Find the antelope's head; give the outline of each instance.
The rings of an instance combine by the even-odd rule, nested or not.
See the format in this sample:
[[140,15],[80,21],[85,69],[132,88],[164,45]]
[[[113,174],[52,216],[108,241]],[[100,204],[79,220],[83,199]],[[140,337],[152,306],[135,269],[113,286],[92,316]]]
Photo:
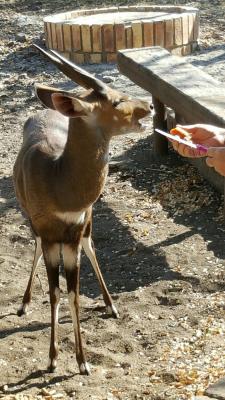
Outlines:
[[148,101],[139,99],[132,98],[111,88],[107,85],[70,61],[66,59],[58,53],[52,50],[46,50],[39,46],[35,45],[45,56],[57,66],[57,68],[74,81],[86,89],[82,94],[78,94],[57,89],[41,85],[36,86],[37,95],[44,105],[57,111],[70,118],[84,117],[89,126],[101,128],[110,135],[115,135],[124,133],[133,130],[142,130],[142,125],[141,120],[150,114],[154,107]]

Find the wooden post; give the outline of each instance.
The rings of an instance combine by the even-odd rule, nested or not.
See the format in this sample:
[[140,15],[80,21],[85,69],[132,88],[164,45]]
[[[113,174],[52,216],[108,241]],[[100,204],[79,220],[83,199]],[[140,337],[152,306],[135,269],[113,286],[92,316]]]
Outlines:
[[223,221],[225,225],[225,177],[224,179],[224,210],[223,214],[224,218],[224,221]]
[[[155,113],[153,119],[153,126],[154,130],[157,128],[163,130],[167,130],[166,116],[166,112],[164,104],[159,101],[156,97],[152,97],[153,107],[154,105],[154,111]],[[154,131],[154,147],[154,151],[157,156],[164,156],[168,154],[168,143],[167,139],[163,136]]]

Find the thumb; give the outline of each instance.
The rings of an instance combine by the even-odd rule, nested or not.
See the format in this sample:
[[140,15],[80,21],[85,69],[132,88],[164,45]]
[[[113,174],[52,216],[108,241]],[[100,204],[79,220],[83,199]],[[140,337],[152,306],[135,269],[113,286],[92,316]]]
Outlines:
[[182,128],[188,132],[192,132],[192,134],[195,130],[196,132],[196,125],[183,125],[177,124],[177,126]]
[[213,167],[214,165],[214,159],[210,157],[207,157],[206,159],[206,163],[209,167]]

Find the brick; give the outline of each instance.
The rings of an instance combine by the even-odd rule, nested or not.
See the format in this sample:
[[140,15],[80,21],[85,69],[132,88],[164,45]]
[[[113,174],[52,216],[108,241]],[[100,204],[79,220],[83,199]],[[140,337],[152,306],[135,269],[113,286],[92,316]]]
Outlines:
[[71,14],[71,19],[73,19],[77,17],[78,16],[78,12],[76,11],[72,11]]
[[91,52],[92,50],[91,41],[91,37],[90,26],[88,25],[81,25],[81,34],[82,46],[82,50],[85,52]]
[[138,10],[138,6],[136,6],[132,5],[134,6],[129,6],[129,11],[136,12],[140,11]]
[[192,52],[197,51],[195,50],[199,50],[199,46],[198,42],[195,42],[191,43]]
[[117,53],[107,53],[106,56],[106,62],[109,63],[116,63],[117,61]]
[[56,33],[57,43],[57,47],[59,51],[64,51],[63,35],[62,30],[62,25],[61,23],[57,23],[56,26]]
[[171,48],[174,44],[174,31],[173,20],[171,19],[169,19],[165,21],[165,46],[167,49]]
[[139,12],[143,12],[147,11],[145,7],[143,6],[136,6],[136,10]]
[[92,44],[93,52],[101,52],[102,50],[102,29],[101,25],[93,25],[92,28]]
[[65,21],[67,21],[71,19],[72,17],[72,12],[68,12],[64,14],[65,16]]
[[154,44],[154,35],[153,22],[149,22],[145,21],[144,23],[143,21],[143,35],[144,45],[145,47],[149,46],[153,46]]
[[129,10],[129,6],[119,6],[118,9],[120,12],[128,12]]
[[180,46],[178,45],[182,45],[182,19],[180,16],[179,18],[175,18],[174,21],[174,44]]
[[60,53],[67,59],[70,60],[71,58],[71,53],[67,51],[68,52],[64,52]]
[[192,41],[194,37],[194,14],[189,14],[189,40]]
[[100,53],[90,53],[89,57],[90,56],[89,62],[92,64],[98,64],[102,62],[102,54]]
[[73,52],[72,55],[72,61],[73,61],[77,64],[83,64],[84,62],[84,55],[83,53],[79,53]]
[[80,50],[81,50],[81,38],[80,25],[72,25],[72,46],[73,50],[77,51]]
[[103,39],[103,43],[104,51],[109,52],[115,52],[114,34],[114,25],[112,24],[106,24],[102,26]]
[[134,48],[138,48],[142,47],[143,43],[142,36],[142,23],[140,22],[133,22],[131,26],[132,26],[133,38],[133,46]]
[[115,34],[116,50],[124,49],[126,48],[126,44],[125,29],[124,24],[115,24],[114,28],[115,30]]
[[192,52],[192,48],[191,44],[187,44],[183,46],[182,49],[182,54],[183,56],[190,55]]
[[[116,6],[114,7],[98,8],[94,9],[94,13],[98,14],[101,13],[114,13],[118,11],[118,7]],[[88,14],[93,14],[93,10],[86,10],[90,13]]]
[[51,29],[52,43],[52,47],[53,49],[57,49],[58,46],[57,45],[56,29],[56,24],[52,23],[51,24]]
[[48,35],[47,24],[48,23],[44,22],[44,32],[45,40],[47,47],[49,47],[48,44]]
[[171,54],[173,55],[182,56],[183,46],[179,47],[176,48],[172,49],[171,50]]
[[53,47],[52,42],[52,37],[51,28],[51,24],[49,23],[47,23],[47,28],[48,42],[48,47],[51,48]]
[[72,49],[72,40],[71,29],[71,25],[67,24],[63,24],[63,33],[64,43],[64,47],[65,51],[71,51]]
[[90,62],[90,54],[92,53],[84,53],[84,62],[85,64],[89,64]]
[[127,26],[125,29],[126,41],[126,48],[132,48],[133,46],[133,34],[131,26]]
[[155,21],[154,24],[154,29],[155,41],[155,45],[159,46],[164,47],[164,21]]
[[193,40],[196,41],[198,40],[199,36],[199,15],[196,13],[194,17],[193,35]]
[[189,15],[187,14],[182,16],[182,32],[183,40],[183,44],[188,44],[189,42]]

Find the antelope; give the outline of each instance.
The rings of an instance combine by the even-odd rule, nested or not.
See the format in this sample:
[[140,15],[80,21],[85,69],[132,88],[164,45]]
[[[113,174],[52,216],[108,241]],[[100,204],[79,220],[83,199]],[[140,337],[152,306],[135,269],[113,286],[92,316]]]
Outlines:
[[117,318],[119,315],[106,286],[97,261],[92,238],[92,208],[104,188],[108,170],[108,158],[109,144],[112,137],[141,127],[140,119],[151,113],[152,107],[148,101],[133,99],[111,88],[55,51],[35,45],[42,54],[55,64],[57,68],[75,82],[84,87],[85,91],[79,94],[41,85],[36,85],[36,94],[47,109],[40,111],[25,122],[23,134],[23,142],[15,162],[13,174],[15,190],[18,201],[28,217],[35,240],[35,249],[33,263],[29,279],[18,314],[20,316],[26,313],[31,300],[32,289],[36,268],[43,254],[48,279],[51,311],[51,333],[48,370],[52,373],[56,367],[58,351],[58,314],[60,298],[59,279],[60,260],[62,256],[75,338],[76,358],[80,373],[88,375],[90,371],[83,348],[80,329],[79,310],[79,287],[80,259],[82,247],[90,261],[95,272],[101,288],[107,312]]

